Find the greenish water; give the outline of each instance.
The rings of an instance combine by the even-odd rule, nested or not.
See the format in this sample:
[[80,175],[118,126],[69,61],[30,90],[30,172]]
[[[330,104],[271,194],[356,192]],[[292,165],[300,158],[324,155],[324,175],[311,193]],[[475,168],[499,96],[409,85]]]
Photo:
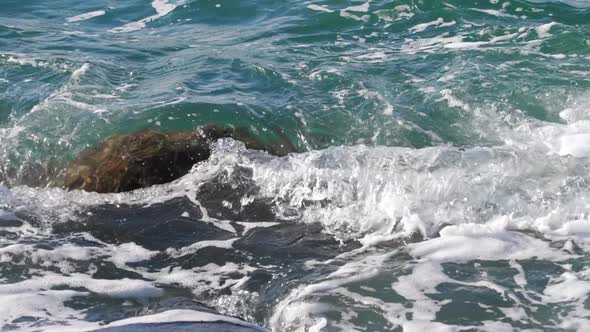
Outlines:
[[[0,296],[0,303],[19,303],[20,311],[0,304],[0,328],[22,330],[59,328],[88,329],[120,319],[189,307],[195,301],[274,330],[454,330],[589,330],[590,268],[587,263],[590,186],[590,3],[586,1],[459,1],[410,0],[388,1],[87,1],[3,1],[0,5],[0,184]],[[82,151],[115,133],[130,133],[146,129],[189,130],[208,123],[246,128],[260,140],[271,142],[287,137],[300,151],[281,159],[245,149],[232,141],[218,142],[212,158],[175,183],[128,194],[102,195],[46,188],[51,172],[58,172]],[[174,220],[214,226],[217,231],[196,230],[186,238],[172,226],[141,224]],[[152,211],[132,224],[114,227],[109,223],[132,219],[146,209]],[[109,281],[129,293],[108,293]],[[167,235],[134,236],[154,228]]]

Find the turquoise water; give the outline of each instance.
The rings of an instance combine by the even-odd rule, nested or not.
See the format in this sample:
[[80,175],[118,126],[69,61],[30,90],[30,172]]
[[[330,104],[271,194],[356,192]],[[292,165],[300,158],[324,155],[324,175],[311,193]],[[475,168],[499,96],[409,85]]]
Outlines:
[[[422,330],[590,330],[589,206],[590,194],[590,2],[581,0],[536,1],[229,1],[3,1],[0,5],[0,184],[0,306],[0,330],[89,330],[121,319],[183,309],[201,313],[203,306],[277,331]],[[213,156],[177,182],[131,193],[103,195],[54,189],[51,181],[81,152],[115,133],[131,133],[146,129],[189,130],[208,123],[247,128],[260,140],[270,142],[288,138],[299,152],[280,158],[245,149],[238,143],[226,140],[215,143]]]

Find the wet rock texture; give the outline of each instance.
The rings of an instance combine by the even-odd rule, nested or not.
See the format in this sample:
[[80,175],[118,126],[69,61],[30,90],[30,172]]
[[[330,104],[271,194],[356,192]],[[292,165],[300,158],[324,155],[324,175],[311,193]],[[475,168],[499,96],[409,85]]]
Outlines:
[[194,131],[178,132],[163,132],[152,130],[148,130],[136,133],[112,135],[99,145],[84,152],[66,168],[63,186],[70,190],[77,189],[102,193],[117,192],[122,192],[170,182],[188,173],[195,163],[208,159],[210,155],[210,144],[218,139],[230,137],[243,142],[247,148],[267,151],[275,155],[284,155],[295,150],[287,141],[274,145],[260,143],[244,130],[214,126],[206,126]]

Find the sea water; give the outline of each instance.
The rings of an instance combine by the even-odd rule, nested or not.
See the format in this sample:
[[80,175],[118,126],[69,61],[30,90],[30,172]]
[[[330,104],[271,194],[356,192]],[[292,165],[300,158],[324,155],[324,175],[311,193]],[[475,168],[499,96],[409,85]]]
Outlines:
[[[590,330],[590,6],[586,0],[462,0],[309,1],[229,0],[31,1],[2,0],[0,8],[0,330],[61,331],[115,330],[122,325],[135,330],[206,330],[231,325],[234,330],[311,331],[439,331]],[[62,190],[51,179],[80,153],[114,134],[153,129],[168,131],[187,130],[210,124],[247,128],[258,140],[271,142],[287,138],[299,151],[280,158],[249,149],[228,138],[212,144],[212,156],[177,181],[127,193],[105,194]]]

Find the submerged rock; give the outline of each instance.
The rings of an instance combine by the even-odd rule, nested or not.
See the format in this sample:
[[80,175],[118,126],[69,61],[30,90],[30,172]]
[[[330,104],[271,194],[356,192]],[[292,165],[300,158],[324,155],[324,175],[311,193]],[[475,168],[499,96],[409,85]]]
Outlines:
[[163,132],[150,130],[129,134],[117,134],[109,137],[99,145],[84,152],[68,166],[65,172],[64,185],[67,189],[78,189],[103,193],[128,191],[165,183],[172,181],[188,173],[195,163],[208,159],[210,155],[210,144],[217,139],[230,137],[243,142],[247,148],[267,151],[272,154],[281,156],[294,151],[293,146],[287,142],[277,145],[264,144],[256,140],[250,134],[243,130],[216,126],[207,126],[191,132]]

